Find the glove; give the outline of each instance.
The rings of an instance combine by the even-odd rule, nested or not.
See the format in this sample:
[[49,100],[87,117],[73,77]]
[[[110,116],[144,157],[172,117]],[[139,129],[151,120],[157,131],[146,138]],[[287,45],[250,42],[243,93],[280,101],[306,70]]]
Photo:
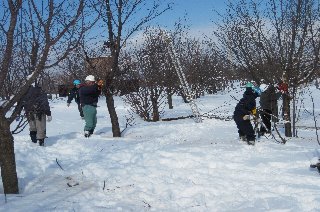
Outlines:
[[52,119],[52,116],[47,116],[47,120],[49,123]]
[[103,82],[104,81],[100,79],[97,83],[99,91],[100,90],[102,90]]
[[98,86],[102,87],[103,85],[103,80],[99,79],[101,80],[97,80],[99,81],[97,82]]
[[255,107],[254,109],[252,109],[251,113],[253,114],[251,115],[256,115],[256,113],[257,111]]
[[243,120],[250,120],[250,115],[245,115],[244,117],[243,115]]
[[70,103],[67,103],[67,107],[71,106],[70,105]]

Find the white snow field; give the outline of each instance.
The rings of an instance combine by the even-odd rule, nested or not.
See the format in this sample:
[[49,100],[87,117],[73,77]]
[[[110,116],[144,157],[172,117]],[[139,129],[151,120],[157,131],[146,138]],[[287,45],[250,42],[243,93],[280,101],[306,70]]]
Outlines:
[[[296,211],[320,211],[320,176],[316,169],[312,169],[308,166],[319,157],[319,146],[312,113],[313,109],[309,93],[313,96],[315,103],[315,117],[319,120],[320,106],[319,102],[320,90],[311,87],[305,89],[297,108],[301,108],[297,131],[298,137],[289,139],[285,145],[277,143],[275,139],[263,137],[258,140],[255,146],[249,146],[238,139],[236,126],[233,120],[229,121],[205,118],[202,123],[196,123],[191,119],[182,119],[173,121],[145,122],[136,117],[133,125],[124,130],[122,138],[116,138],[112,136],[111,124],[104,97],[100,98],[98,105],[98,122],[95,133],[89,139],[83,136],[84,121],[80,117],[74,102],[67,108],[66,98],[54,99],[50,102],[53,120],[47,124],[47,137],[44,148],[30,142],[28,126],[20,134],[14,135],[17,170],[19,181],[20,194],[3,195],[2,182],[0,186],[0,211],[110,211],[255,211],[275,211],[279,212]],[[201,97],[196,101],[202,115],[207,113],[221,117],[231,117],[237,101],[233,97],[241,99],[243,88],[230,89],[226,91]],[[174,96],[174,109],[170,110],[166,108],[162,118],[176,117],[191,115],[190,107],[182,101],[181,97]],[[121,128],[124,129],[128,107],[119,96],[114,98]],[[283,135],[283,131],[280,123],[279,128]],[[280,140],[274,131],[275,138]]]

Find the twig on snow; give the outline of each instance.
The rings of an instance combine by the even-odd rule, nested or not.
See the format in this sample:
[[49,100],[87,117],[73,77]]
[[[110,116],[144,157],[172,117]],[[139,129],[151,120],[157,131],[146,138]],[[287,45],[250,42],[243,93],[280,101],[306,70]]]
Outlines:
[[59,163],[56,157],[56,162],[59,167],[64,171],[64,170],[60,164]]

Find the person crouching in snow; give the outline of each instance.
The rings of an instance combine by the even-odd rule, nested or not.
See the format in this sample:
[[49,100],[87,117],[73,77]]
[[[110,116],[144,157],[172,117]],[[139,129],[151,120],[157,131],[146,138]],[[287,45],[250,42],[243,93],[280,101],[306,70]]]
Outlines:
[[93,75],[88,75],[85,79],[85,84],[79,88],[80,101],[82,108],[84,116],[85,121],[84,134],[85,137],[90,137],[93,133],[95,129],[97,122],[97,109],[96,109],[98,101],[99,95],[101,94],[101,90],[97,83],[96,84],[95,79]]
[[50,107],[49,104],[47,96],[40,87],[36,86],[30,86],[28,91],[22,100],[22,104],[21,104],[25,111],[29,126],[30,133],[30,137],[32,142],[36,144],[38,140],[40,146],[44,146],[44,140],[46,137],[46,118],[49,123],[52,120]]
[[79,112],[82,119],[84,118],[84,117],[81,105],[80,104],[79,88],[81,84],[80,80],[74,80],[73,82],[74,86],[70,91],[68,94],[67,105],[69,107],[71,102],[74,98],[76,103],[77,103]]
[[252,125],[250,121],[250,115],[256,115],[256,98],[261,95],[261,90],[257,87],[256,87],[251,83],[247,83],[246,86],[246,90],[243,95],[243,97],[237,104],[235,108],[234,115],[234,119],[237,126],[239,135],[241,139],[245,141],[250,145],[254,145],[255,143],[255,133]]

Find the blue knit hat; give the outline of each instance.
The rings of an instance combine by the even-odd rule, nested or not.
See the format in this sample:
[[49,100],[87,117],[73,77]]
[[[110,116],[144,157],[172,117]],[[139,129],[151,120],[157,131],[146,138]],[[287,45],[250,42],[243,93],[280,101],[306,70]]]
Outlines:
[[255,86],[250,82],[249,81],[246,85],[246,88],[253,88]]
[[81,84],[81,81],[79,80],[74,80],[73,83],[74,85],[78,85]]

